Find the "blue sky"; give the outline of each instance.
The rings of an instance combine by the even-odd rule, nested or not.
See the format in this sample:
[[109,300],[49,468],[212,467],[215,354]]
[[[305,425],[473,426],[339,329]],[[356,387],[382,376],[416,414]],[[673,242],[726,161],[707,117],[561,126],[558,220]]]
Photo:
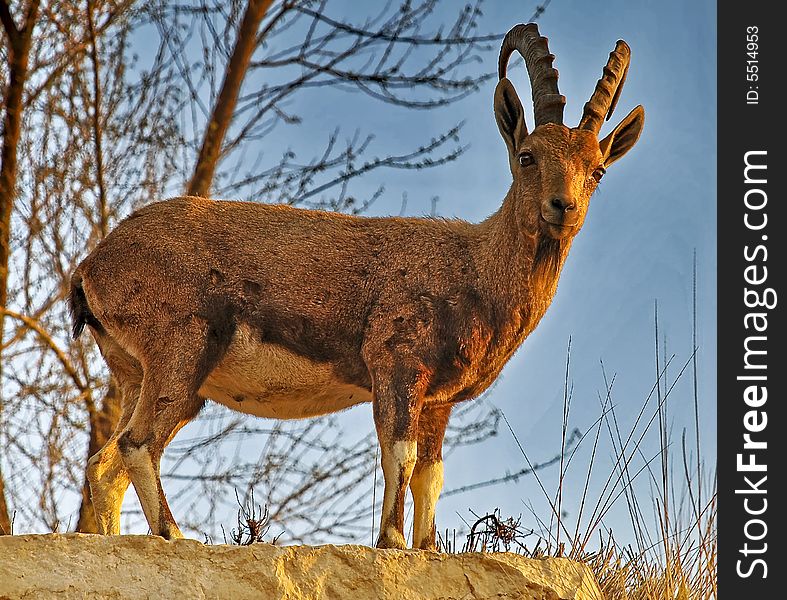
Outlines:
[[[575,126],[617,38],[625,39],[633,49],[631,67],[616,113],[602,131],[602,137],[638,103],[645,106],[646,120],[642,137],[630,154],[610,168],[593,200],[584,226],[572,247],[554,302],[543,321],[509,363],[487,400],[501,409],[533,462],[545,460],[559,450],[566,348],[571,337],[573,398],[570,425],[586,431],[600,415],[598,393],[604,394],[600,360],[610,376],[615,375],[614,399],[623,432],[629,427],[655,382],[653,303],[658,302],[662,351],[675,355],[670,379],[690,357],[692,348],[692,257],[697,256],[698,376],[701,439],[708,473],[715,471],[716,333],[716,64],[715,3],[678,1],[585,3],[553,0],[539,21],[540,32],[548,37],[560,76],[560,91],[568,98],[564,122]],[[457,161],[438,169],[414,172],[378,171],[352,185],[354,194],[364,198],[384,184],[386,193],[372,206],[371,214],[399,214],[403,192],[408,196],[406,215],[428,214],[437,195],[439,215],[479,222],[498,208],[511,182],[504,145],[498,133],[491,107],[495,81],[488,81],[478,93],[437,112],[415,112],[380,104],[361,94],[317,90],[299,95],[290,108],[304,119],[301,125],[282,127],[265,140],[275,160],[286,146],[306,160],[318,153],[337,124],[347,139],[357,130],[375,133],[370,154],[407,151],[463,120],[462,142],[471,146]],[[438,529],[460,526],[459,514],[469,519],[468,507],[481,514],[499,507],[504,515],[519,515],[529,522],[528,505],[532,503],[542,518],[548,518],[542,495],[532,478],[444,499],[438,504]],[[503,424],[499,435],[481,445],[458,450],[446,460],[446,489],[520,470],[525,463],[514,439]],[[485,5],[479,33],[503,32],[532,15],[536,2],[489,2]],[[667,409],[677,443],[685,426],[693,440],[692,380],[687,375],[675,388]],[[520,94],[532,129],[530,94],[521,60],[513,58],[509,73]],[[370,406],[352,408],[343,418],[351,429],[365,432],[373,427]],[[575,516],[582,480],[581,475],[566,488],[566,510]],[[609,447],[602,447],[592,490],[604,484],[608,470]],[[606,524],[625,540],[627,523],[619,511],[612,511]],[[649,457],[659,449],[655,432],[646,438],[642,452]],[[542,473],[545,488],[554,490],[556,469]],[[483,70],[495,69],[496,51],[487,55]]]

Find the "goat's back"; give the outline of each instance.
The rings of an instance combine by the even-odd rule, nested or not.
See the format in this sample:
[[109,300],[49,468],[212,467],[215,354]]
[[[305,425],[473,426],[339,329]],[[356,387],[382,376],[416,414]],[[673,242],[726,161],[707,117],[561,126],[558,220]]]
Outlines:
[[401,306],[421,302],[424,294],[439,297],[456,293],[457,289],[474,285],[475,268],[468,250],[473,226],[460,221],[408,218],[367,218],[275,205],[182,197],[148,205],[121,222],[78,267],[74,277],[97,321],[115,337],[127,339],[130,350],[139,354],[164,342],[183,324],[194,318],[203,319],[218,332],[233,332],[239,323],[247,324],[267,340],[313,360],[340,363],[350,379],[364,385],[369,379],[360,360],[360,350],[370,313],[382,306]]

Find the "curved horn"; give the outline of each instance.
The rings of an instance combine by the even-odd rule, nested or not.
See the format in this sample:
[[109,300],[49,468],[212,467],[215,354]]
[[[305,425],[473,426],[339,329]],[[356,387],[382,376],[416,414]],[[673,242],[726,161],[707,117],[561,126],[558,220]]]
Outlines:
[[615,49],[610,53],[608,61],[589,101],[585,104],[582,118],[578,127],[598,134],[605,120],[609,120],[616,106],[620,94],[625,81],[630,61],[631,49],[624,40],[618,40]]
[[540,36],[536,23],[525,24],[519,24],[512,28],[505,36],[501,48],[498,66],[499,78],[503,80],[506,76],[508,60],[515,49],[524,57],[531,84],[536,126],[547,123],[563,124],[563,112],[566,101],[565,97],[561,95],[558,89],[558,71],[551,66],[555,57],[548,51],[547,38]]

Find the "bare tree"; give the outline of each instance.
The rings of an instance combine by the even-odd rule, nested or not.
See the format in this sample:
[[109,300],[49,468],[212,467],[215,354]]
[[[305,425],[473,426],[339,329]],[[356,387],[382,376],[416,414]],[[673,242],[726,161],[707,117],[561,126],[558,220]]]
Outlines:
[[[18,162],[18,148],[21,134],[23,111],[23,96],[29,73],[29,57],[34,28],[39,14],[39,0],[31,0],[23,7],[21,24],[18,25],[7,1],[1,0],[0,5],[0,15],[4,36],[4,54],[5,78],[2,105],[4,109],[2,147],[0,151],[0,378],[3,364],[2,347],[5,313],[8,303],[8,280],[11,249],[11,219],[16,193]],[[0,464],[0,534],[11,533],[11,520],[6,499],[5,482]],[[3,395],[0,387],[0,416],[3,409]]]
[[[13,324],[3,337],[0,424],[7,499],[17,514],[17,528],[36,530],[77,526],[80,531],[96,531],[84,475],[86,459],[101,446],[117,422],[120,398],[89,343],[70,340],[63,301],[71,269],[132,208],[184,189],[193,194],[215,193],[227,196],[360,212],[384,192],[381,182],[373,195],[359,200],[352,187],[355,179],[380,180],[385,169],[425,169],[449,162],[464,152],[459,124],[401,154],[376,155],[372,133],[356,130],[343,145],[339,123],[316,154],[300,160],[292,147],[273,157],[264,140],[279,128],[306,126],[297,110],[299,97],[313,89],[366,94],[370,103],[419,110],[436,110],[473,93],[490,74],[475,63],[500,36],[478,34],[479,5],[439,7],[438,0],[407,1],[379,8],[379,13],[346,18],[332,12],[332,3],[303,0],[132,3],[106,0],[37,3],[14,10],[0,3],[6,45],[0,68],[6,80],[0,211],[9,224],[0,229],[6,241],[1,283],[2,315]],[[197,424],[173,443],[164,476],[177,490],[170,495],[192,531],[218,532],[221,517],[235,505],[234,488],[248,494],[253,489],[269,505],[270,517],[292,540],[365,539],[374,491],[375,446],[371,436],[350,437],[337,419],[269,424],[208,409]],[[457,417],[454,444],[476,443],[495,431],[498,414],[485,403]],[[239,461],[237,446],[254,434],[264,442],[255,460]],[[16,72],[19,53],[12,36],[28,35],[25,70]],[[10,529],[10,515],[0,495],[0,529]],[[11,101],[11,83],[18,87],[16,104]],[[13,143],[13,169],[5,147]]]
[[[31,45],[32,58],[23,105],[24,122],[19,141],[20,156],[26,167],[20,171],[15,205],[10,276],[12,297],[3,314],[12,318],[16,326],[5,339],[3,363],[12,367],[3,380],[6,415],[1,431],[12,464],[20,466],[12,471],[17,510],[33,510],[48,529],[59,527],[63,490],[81,486],[86,453],[101,446],[116,422],[119,405],[111,386],[99,403],[92,398],[103,380],[90,372],[95,350],[68,343],[61,302],[74,261],[84,252],[84,241],[91,245],[106,234],[110,224],[127,205],[124,190],[145,188],[134,160],[165,156],[159,143],[171,128],[162,125],[157,103],[137,96],[137,102],[127,103],[128,94],[137,91],[120,76],[127,65],[124,48],[129,31],[130,2],[89,2],[42,4]],[[40,486],[31,485],[31,472],[40,476]],[[129,134],[128,121],[141,123]],[[109,153],[103,149],[104,138],[109,138]],[[105,40],[106,52],[98,50],[100,40]],[[148,170],[172,173],[150,165]],[[81,513],[91,520],[90,509]],[[116,185],[111,190],[107,178]]]
[[[184,99],[184,167],[194,164],[193,177],[184,186],[191,193],[204,195],[211,186],[217,195],[263,199],[343,210],[362,211],[376,196],[361,202],[348,196],[349,181],[378,169],[416,169],[438,166],[456,158],[465,148],[457,142],[459,124],[433,139],[423,140],[413,151],[397,155],[371,156],[372,134],[357,130],[343,146],[338,129],[324,141],[322,153],[300,163],[291,148],[284,151],[278,161],[269,160],[270,149],[259,143],[281,126],[300,126],[303,118],[291,109],[298,96],[316,89],[365,94],[376,101],[417,110],[438,109],[467,96],[493,75],[478,66],[479,57],[493,49],[489,42],[499,40],[499,35],[475,35],[481,13],[479,5],[462,5],[448,27],[434,14],[440,2],[433,0],[387,5],[375,15],[358,15],[355,22],[330,15],[331,3],[291,0],[273,4],[259,26],[251,56],[242,37],[253,7],[244,12],[235,2],[227,9],[224,2],[172,6],[164,2],[149,10],[150,20],[157,28],[169,60],[175,65],[188,97]],[[248,65],[242,76],[238,74],[244,62]],[[233,47],[226,40],[238,40]]]

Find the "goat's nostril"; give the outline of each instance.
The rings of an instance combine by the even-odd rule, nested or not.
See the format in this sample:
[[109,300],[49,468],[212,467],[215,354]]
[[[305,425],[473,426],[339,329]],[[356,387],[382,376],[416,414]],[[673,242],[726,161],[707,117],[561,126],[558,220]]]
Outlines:
[[566,212],[573,211],[576,207],[575,203],[563,198],[556,197],[551,200],[551,206],[555,209],[561,212]]

